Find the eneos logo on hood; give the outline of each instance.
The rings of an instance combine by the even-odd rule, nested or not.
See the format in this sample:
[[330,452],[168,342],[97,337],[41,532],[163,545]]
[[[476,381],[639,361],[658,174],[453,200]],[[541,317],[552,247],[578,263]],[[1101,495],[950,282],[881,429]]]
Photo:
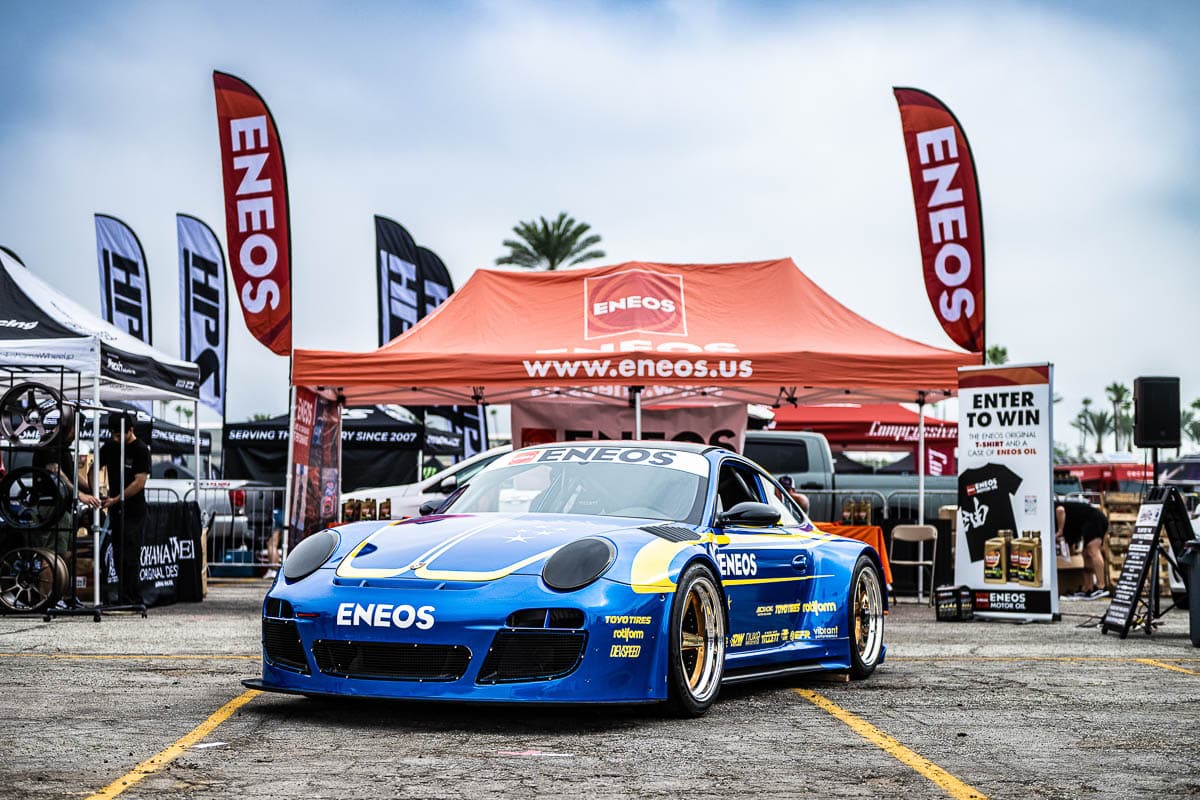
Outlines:
[[668,335],[687,335],[683,290],[683,277],[679,274],[666,274],[635,269],[603,276],[584,278],[585,340],[635,332]]

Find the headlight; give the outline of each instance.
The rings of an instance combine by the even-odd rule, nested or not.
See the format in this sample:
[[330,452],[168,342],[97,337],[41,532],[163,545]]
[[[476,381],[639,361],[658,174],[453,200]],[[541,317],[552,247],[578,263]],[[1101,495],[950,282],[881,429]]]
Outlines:
[[330,530],[324,530],[307,537],[289,552],[283,564],[283,575],[289,581],[298,581],[310,575],[323,565],[335,551],[339,542],[338,534]]
[[545,583],[552,588],[561,591],[572,591],[588,585],[601,576],[611,565],[615,559],[616,550],[613,544],[607,540],[598,538],[584,538],[563,546],[548,559],[542,571],[542,577]]

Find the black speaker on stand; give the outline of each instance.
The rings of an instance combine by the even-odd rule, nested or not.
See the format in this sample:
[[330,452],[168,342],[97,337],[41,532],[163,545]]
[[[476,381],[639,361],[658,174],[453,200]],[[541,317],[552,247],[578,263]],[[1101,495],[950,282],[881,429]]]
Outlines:
[[1134,442],[1137,447],[1151,447],[1153,462],[1153,485],[1158,486],[1158,451],[1160,447],[1179,448],[1181,444],[1179,377],[1137,377],[1134,383]]

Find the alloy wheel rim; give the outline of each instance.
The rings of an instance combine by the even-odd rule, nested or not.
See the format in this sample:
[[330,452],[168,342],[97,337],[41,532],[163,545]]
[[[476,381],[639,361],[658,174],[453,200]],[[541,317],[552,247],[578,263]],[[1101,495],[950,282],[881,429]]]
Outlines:
[[874,664],[878,657],[881,648],[883,620],[882,607],[882,594],[878,578],[874,570],[867,567],[860,572],[856,581],[854,592],[853,622],[854,626],[853,634],[858,654],[863,664],[868,666]]
[[718,592],[710,580],[703,577],[692,584],[689,588],[680,622],[679,639],[680,643],[679,652],[680,666],[689,692],[695,700],[702,702],[710,698],[717,691],[725,647],[724,622]]

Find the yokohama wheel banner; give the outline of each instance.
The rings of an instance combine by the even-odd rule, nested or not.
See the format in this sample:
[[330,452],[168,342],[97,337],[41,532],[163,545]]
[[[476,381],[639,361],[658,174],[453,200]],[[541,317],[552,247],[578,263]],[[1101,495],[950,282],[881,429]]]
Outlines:
[[97,214],[95,220],[102,314],[105,320],[147,344],[152,344],[152,329],[150,293],[146,259],[139,240],[130,227],[115,217]]
[[183,214],[177,214],[177,225],[180,272],[180,354],[183,359],[198,364],[200,371],[200,401],[224,417],[226,389],[228,310],[227,285],[224,257],[218,239],[211,229],[199,219]]
[[899,107],[912,184],[927,295],[943,328],[953,341],[970,352],[983,352],[985,345],[984,272],[984,248],[981,209],[974,162],[965,134],[951,111],[932,95],[917,89],[897,88],[893,90]]
[[227,243],[235,286],[247,327],[252,335],[272,351],[281,355],[290,355],[292,343],[291,316],[291,275],[289,213],[282,147],[274,121],[264,101],[248,84],[229,74],[213,72],[219,132],[225,200]]

